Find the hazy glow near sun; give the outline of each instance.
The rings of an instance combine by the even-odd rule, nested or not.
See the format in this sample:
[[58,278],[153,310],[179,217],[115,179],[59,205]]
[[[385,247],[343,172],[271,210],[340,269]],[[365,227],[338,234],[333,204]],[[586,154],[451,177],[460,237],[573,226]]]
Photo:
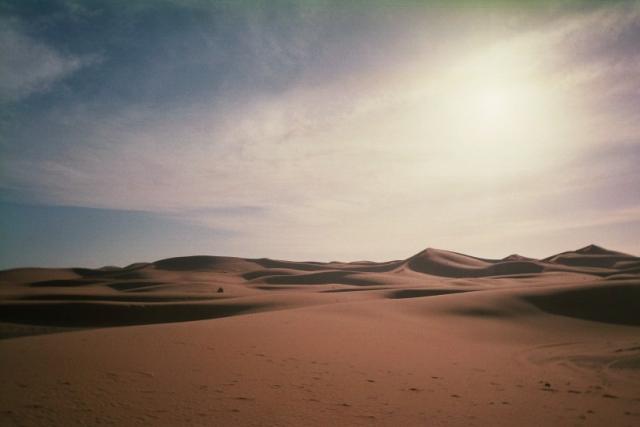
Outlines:
[[478,173],[495,175],[523,168],[536,157],[543,161],[552,141],[558,141],[560,130],[554,111],[559,101],[554,98],[553,82],[546,78],[539,65],[533,62],[534,55],[515,46],[503,46],[478,55],[466,57],[451,66],[443,68],[442,75],[433,85],[435,93],[430,102],[429,114],[437,116],[437,130],[428,137],[437,139],[448,148],[451,159],[463,165],[470,174]]
[[513,95],[500,88],[488,88],[479,91],[476,95],[476,99],[472,99],[473,107],[477,109],[477,114],[481,120],[494,125],[500,121],[508,119],[509,113],[512,109],[517,99],[514,98]]
[[487,131],[494,133],[502,129],[508,129],[513,125],[520,124],[534,114],[536,86],[540,86],[541,81],[536,81],[532,75],[526,72],[526,66],[518,61],[517,56],[511,57],[503,52],[500,58],[487,57],[473,58],[461,64],[451,73],[449,81],[445,85],[445,90],[451,93],[455,108],[460,109],[460,115],[466,117],[475,131]]

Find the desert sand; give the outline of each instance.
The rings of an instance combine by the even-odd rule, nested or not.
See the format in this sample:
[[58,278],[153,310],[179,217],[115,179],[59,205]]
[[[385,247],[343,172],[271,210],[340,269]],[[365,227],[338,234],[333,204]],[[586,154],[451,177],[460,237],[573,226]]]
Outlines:
[[483,259],[444,250],[427,249],[407,259],[387,262],[318,263],[206,256],[191,256],[103,269],[15,269],[0,272],[0,425],[49,426],[97,425],[220,426],[636,426],[640,425],[640,258],[592,245],[539,260],[515,255],[499,260]]

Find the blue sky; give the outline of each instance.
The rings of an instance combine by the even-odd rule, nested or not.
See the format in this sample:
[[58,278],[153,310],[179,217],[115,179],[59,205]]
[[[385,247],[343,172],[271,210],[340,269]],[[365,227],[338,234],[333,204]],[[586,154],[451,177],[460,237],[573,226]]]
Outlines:
[[4,1],[0,1],[0,246],[0,268],[33,265],[52,266],[125,264],[193,253],[314,260],[401,259],[428,246],[499,258],[513,252],[539,257],[593,243],[640,254],[640,5],[636,2],[529,2],[525,8],[511,2],[237,1]]

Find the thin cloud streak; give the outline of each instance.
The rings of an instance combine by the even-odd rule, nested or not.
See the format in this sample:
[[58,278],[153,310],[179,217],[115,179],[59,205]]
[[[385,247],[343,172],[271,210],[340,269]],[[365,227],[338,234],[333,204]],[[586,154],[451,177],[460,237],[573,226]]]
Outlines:
[[33,94],[49,90],[53,85],[84,67],[99,62],[99,55],[86,56],[82,57],[64,54],[49,46],[32,38],[25,32],[24,25],[19,21],[0,18],[0,55],[3,59],[0,63],[0,103],[16,102]]

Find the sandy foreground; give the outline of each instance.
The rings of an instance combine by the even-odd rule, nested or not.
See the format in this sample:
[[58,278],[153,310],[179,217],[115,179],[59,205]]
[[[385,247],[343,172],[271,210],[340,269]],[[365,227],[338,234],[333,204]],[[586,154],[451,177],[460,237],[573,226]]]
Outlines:
[[640,426],[640,258],[592,246],[538,260],[514,255],[501,260],[488,260],[430,248],[408,259],[383,263],[322,263],[196,256],[99,269],[19,269],[0,272],[0,425],[51,426],[95,425],[312,426],[344,425],[433,426]]

